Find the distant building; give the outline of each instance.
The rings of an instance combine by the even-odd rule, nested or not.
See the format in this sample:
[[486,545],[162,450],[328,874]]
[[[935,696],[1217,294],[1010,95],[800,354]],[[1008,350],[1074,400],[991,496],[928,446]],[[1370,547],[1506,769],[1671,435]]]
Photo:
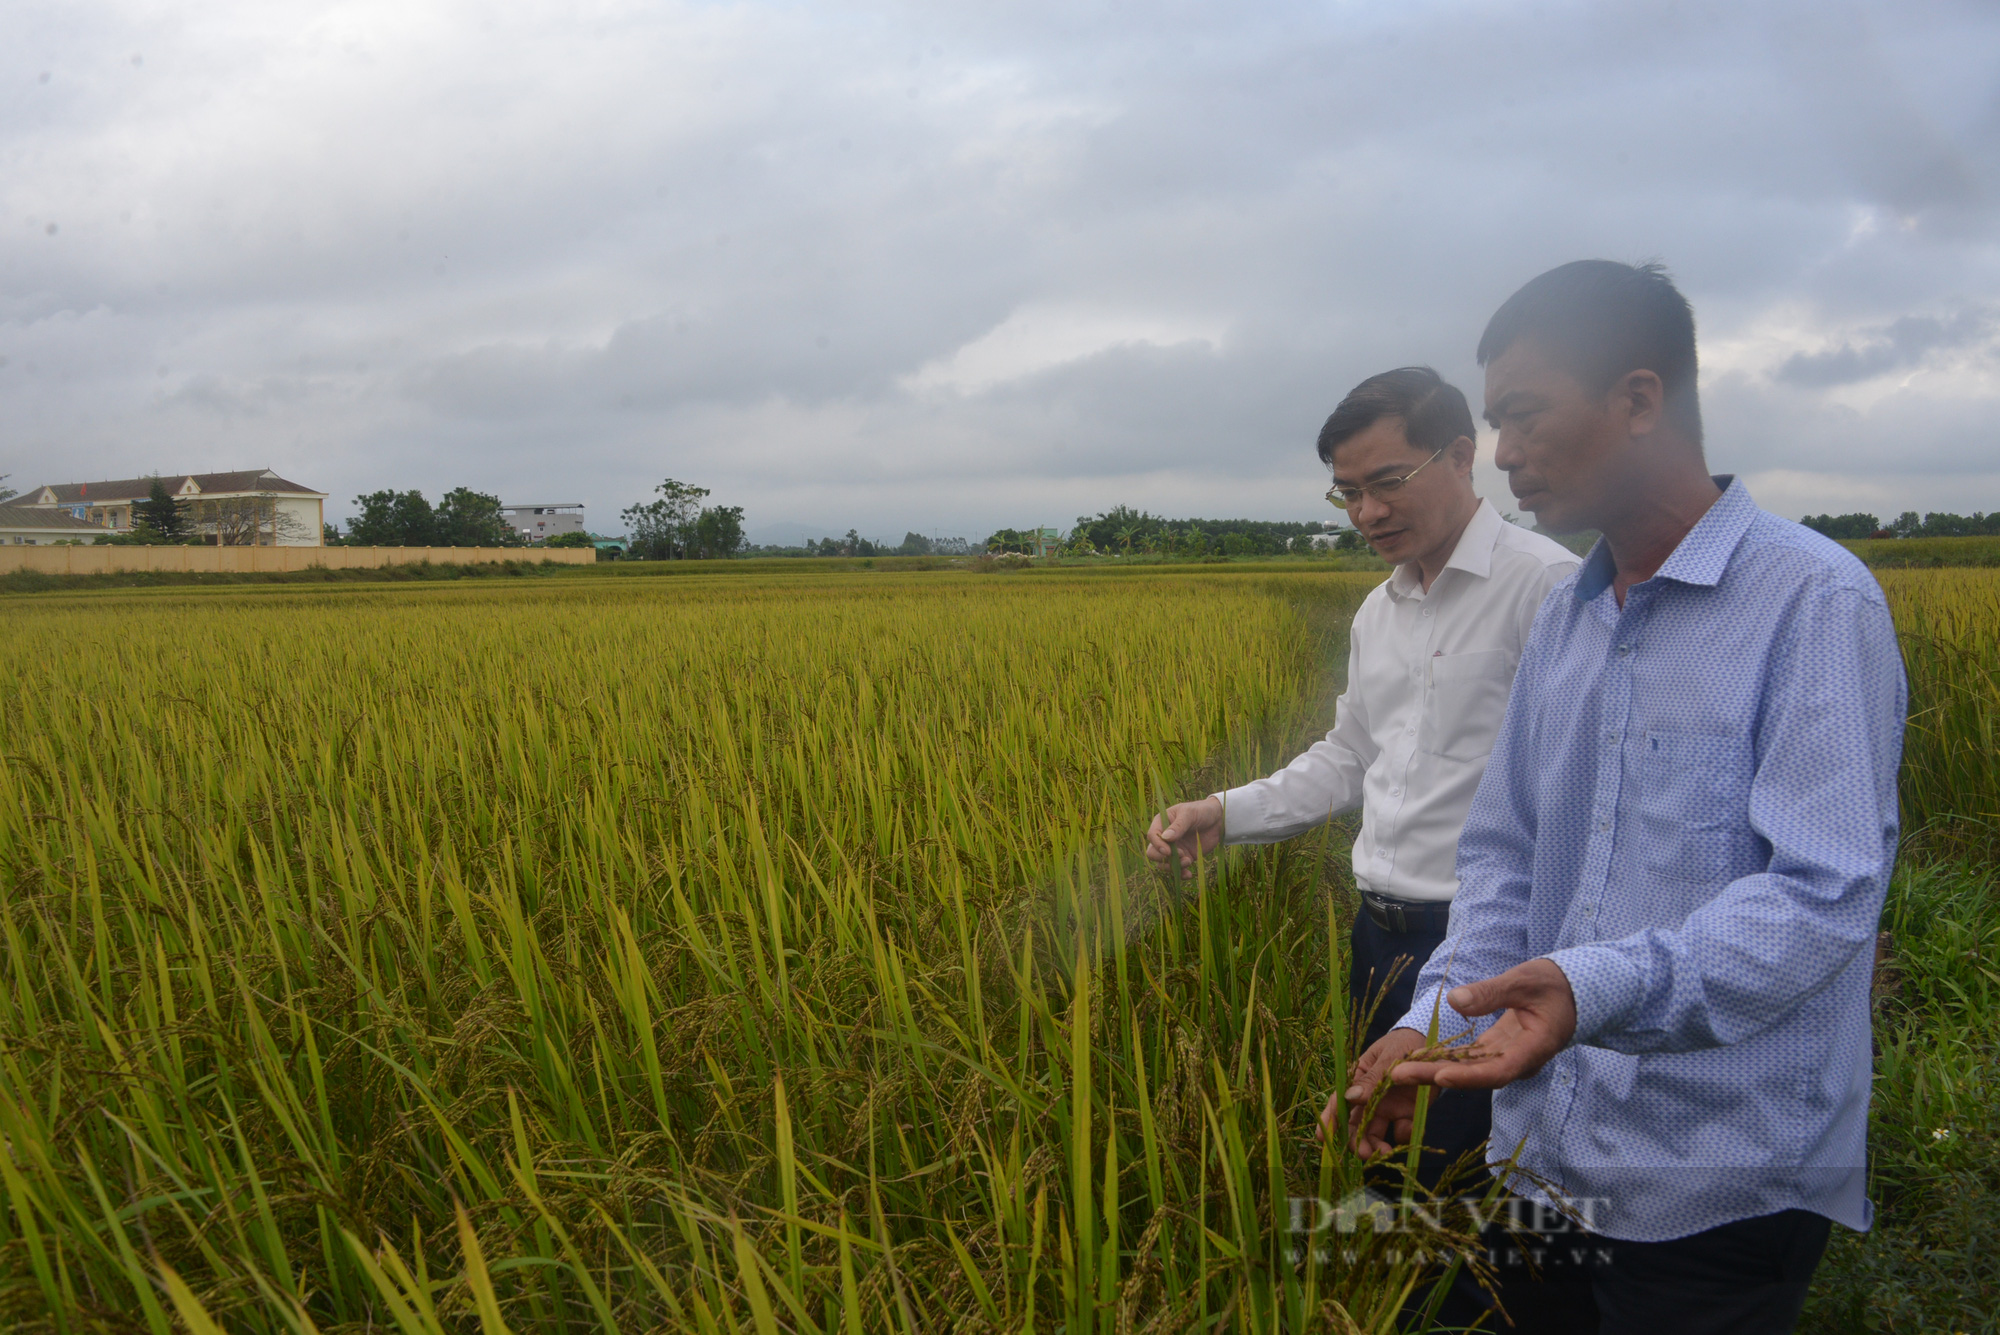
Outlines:
[[1348,547],[1357,549],[1364,545],[1364,540],[1357,529],[1350,526],[1322,525],[1324,531],[1306,534],[1312,547],[1321,550],[1342,548],[1343,544]]
[[528,542],[540,542],[563,533],[584,531],[584,503],[544,503],[529,505],[504,504],[500,507],[503,520]]
[[0,545],[51,545],[62,542],[90,542],[103,531],[101,526],[79,518],[62,509],[46,509],[14,503],[0,503]]
[[[267,470],[162,476],[158,479],[182,506],[192,533],[215,545],[322,546],[325,495],[291,482]],[[149,499],[154,477],[59,484],[32,489],[8,504],[43,511],[61,511],[101,532],[128,532],[133,524],[135,506]]]

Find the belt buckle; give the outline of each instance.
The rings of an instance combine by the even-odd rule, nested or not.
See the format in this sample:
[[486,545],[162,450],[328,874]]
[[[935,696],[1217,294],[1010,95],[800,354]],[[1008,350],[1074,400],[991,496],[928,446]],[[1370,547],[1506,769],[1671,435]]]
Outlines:
[[1363,897],[1364,904],[1370,916],[1383,931],[1407,934],[1410,929],[1403,904],[1386,896],[1371,892],[1364,892]]

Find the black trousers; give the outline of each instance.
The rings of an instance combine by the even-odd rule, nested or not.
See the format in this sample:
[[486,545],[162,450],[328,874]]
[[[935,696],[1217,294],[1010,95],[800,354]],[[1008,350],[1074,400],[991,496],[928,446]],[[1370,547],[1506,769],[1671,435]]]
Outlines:
[[[1357,913],[1351,937],[1352,962],[1349,980],[1350,1015],[1366,1014],[1370,1005],[1376,1006],[1364,1036],[1362,1050],[1386,1034],[1411,1006],[1417,973],[1443,938],[1443,933],[1392,933],[1380,927],[1362,911]],[[1426,1118],[1425,1147],[1420,1159],[1419,1181],[1427,1190],[1436,1191],[1446,1170],[1483,1145],[1490,1132],[1490,1095],[1483,1091],[1433,1091]],[[1401,1189],[1399,1163],[1372,1169],[1367,1178],[1385,1188]],[[1481,1173],[1470,1179],[1470,1190],[1482,1190],[1486,1179]],[[1453,1034],[1441,1032],[1441,1040]]]
[[[1519,1335],[1785,1335],[1793,1330],[1830,1232],[1830,1220],[1807,1210],[1791,1209],[1733,1222],[1678,1239],[1651,1243],[1613,1240],[1578,1231],[1510,1236],[1502,1226],[1489,1228],[1482,1240],[1499,1275],[1499,1299]],[[1441,1311],[1437,1328],[1448,1330],[1467,1326],[1483,1306],[1458,1285]],[[1506,1329],[1495,1316],[1482,1329]]]

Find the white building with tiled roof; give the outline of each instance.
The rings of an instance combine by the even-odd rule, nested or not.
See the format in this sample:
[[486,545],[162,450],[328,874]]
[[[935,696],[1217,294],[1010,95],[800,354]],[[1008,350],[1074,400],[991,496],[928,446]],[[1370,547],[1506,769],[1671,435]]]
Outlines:
[[0,545],[51,545],[65,541],[89,543],[103,531],[101,525],[75,517],[68,510],[39,508],[15,503],[0,503]]
[[[182,506],[193,530],[211,543],[223,545],[322,546],[325,493],[315,492],[268,469],[185,475],[162,475],[159,479]],[[57,484],[31,489],[8,505],[46,511],[66,512],[99,532],[126,532],[132,528],[135,506],[148,500],[155,478],[144,478]]]

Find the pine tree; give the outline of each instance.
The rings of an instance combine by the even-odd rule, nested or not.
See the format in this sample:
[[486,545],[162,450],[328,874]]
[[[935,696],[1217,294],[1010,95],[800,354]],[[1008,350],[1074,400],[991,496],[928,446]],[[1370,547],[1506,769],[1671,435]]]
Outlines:
[[155,477],[152,481],[147,500],[133,506],[136,527],[143,525],[162,541],[168,543],[178,543],[186,536],[187,528],[186,517],[180,505],[169,492],[160,478]]

